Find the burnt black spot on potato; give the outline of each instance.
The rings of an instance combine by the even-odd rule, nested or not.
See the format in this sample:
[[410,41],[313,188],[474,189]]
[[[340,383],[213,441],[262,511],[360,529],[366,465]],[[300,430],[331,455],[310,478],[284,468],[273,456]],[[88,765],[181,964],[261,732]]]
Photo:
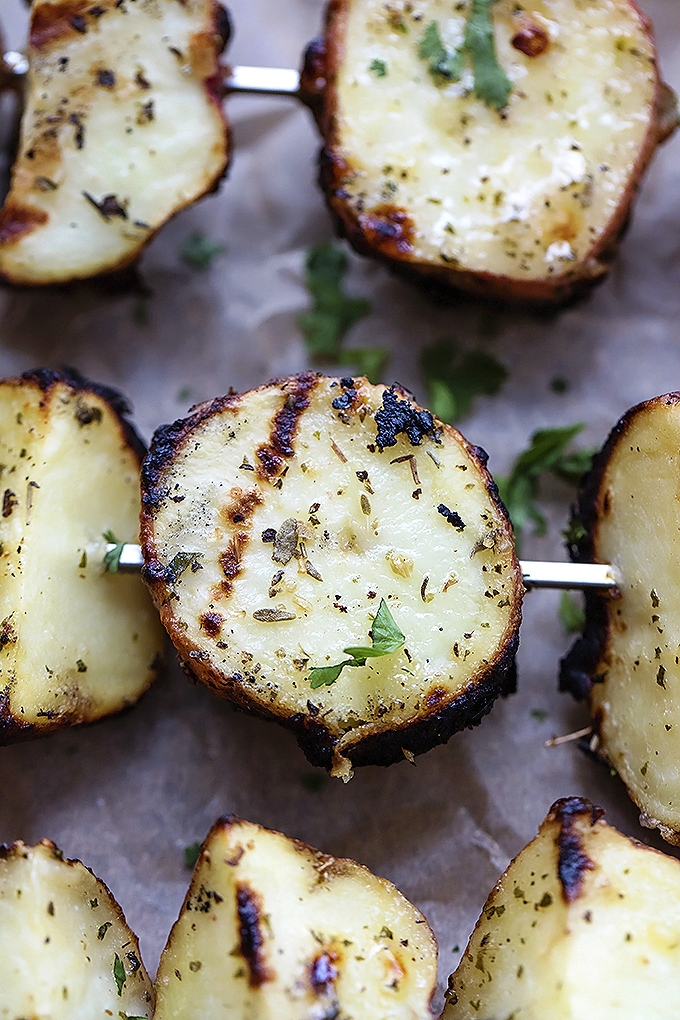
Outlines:
[[211,612],[206,612],[200,616],[200,624],[203,631],[210,637],[218,637],[223,623],[223,618],[219,613]]
[[108,222],[110,219],[115,217],[127,220],[128,216],[127,210],[124,204],[121,204],[115,195],[111,194],[104,196],[99,202],[88,192],[82,191],[83,197],[97,210],[104,220]]
[[230,489],[230,501],[222,511],[222,515],[226,521],[232,524],[242,524],[248,522],[252,517],[257,507],[261,505],[264,501],[262,494],[256,489],[245,491],[238,487]]
[[225,576],[226,581],[222,583],[222,590],[225,595],[230,595],[233,590],[233,582],[240,573],[242,554],[248,542],[249,538],[248,534],[244,532],[239,532],[228,544],[224,552],[220,554],[219,559],[220,565]]
[[37,228],[45,225],[48,221],[48,214],[43,210],[8,201],[0,211],[0,244],[5,246],[16,243],[22,238]]
[[238,883],[237,888],[237,911],[239,926],[240,952],[247,964],[249,973],[249,984],[251,988],[258,988],[271,978],[264,954],[264,938],[261,927],[262,915],[261,901],[259,895],[244,883]]
[[406,434],[412,445],[420,445],[424,434],[434,438],[435,430],[434,419],[430,412],[425,410],[420,410],[407,399],[399,400],[394,385],[384,392],[382,405],[375,414],[375,420],[378,427],[376,437],[376,443],[380,448],[390,447],[396,445],[396,436],[401,433]]
[[357,394],[353,379],[349,378],[344,378],[339,381],[343,391],[342,395],[333,399],[332,403],[332,407],[337,410],[344,410],[348,409],[352,406]]
[[439,504],[437,508],[439,514],[443,516],[449,524],[451,524],[456,530],[460,531],[464,530],[466,526],[459,514],[455,511],[450,510],[445,504]]
[[315,957],[311,964],[309,973],[311,986],[316,994],[328,994],[331,990],[338,976],[338,970],[335,964],[338,958],[336,953],[332,950],[328,950]]
[[369,245],[381,253],[389,256],[403,258],[413,252],[413,239],[415,231],[414,224],[406,210],[385,204],[377,207],[370,212],[359,216],[359,223]]
[[6,489],[3,494],[2,507],[2,517],[7,518],[11,516],[14,508],[19,502],[14,492],[10,489]]
[[89,425],[95,422],[99,422],[103,419],[101,409],[93,406],[89,406],[83,403],[79,402],[75,412],[75,417],[81,427]]
[[573,903],[580,895],[586,871],[592,870],[596,867],[584,850],[580,833],[576,831],[574,823],[579,816],[587,816],[592,826],[604,813],[603,809],[595,806],[583,798],[567,798],[556,801],[552,807],[549,816],[560,823],[560,829],[556,840],[558,848],[558,875],[566,903]]

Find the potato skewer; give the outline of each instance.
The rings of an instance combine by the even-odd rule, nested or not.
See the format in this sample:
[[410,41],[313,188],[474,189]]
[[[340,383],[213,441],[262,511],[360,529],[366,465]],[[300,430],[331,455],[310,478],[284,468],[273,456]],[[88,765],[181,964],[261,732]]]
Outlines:
[[[403,274],[430,287],[458,288],[485,298],[526,305],[555,306],[583,294],[606,275],[629,216],[634,195],[654,151],[679,123],[675,96],[660,78],[651,26],[631,0],[584,6],[575,0],[555,0],[549,18],[508,1],[469,0],[450,9],[437,0],[397,6],[370,0],[331,0],[323,38],[311,44],[302,70],[221,66],[217,60],[229,34],[229,16],[210,0],[202,0],[179,16],[174,3],[162,0],[158,19],[110,0],[76,15],[67,1],[35,0],[28,60],[9,51],[0,70],[0,86],[28,73],[29,89],[11,191],[0,217],[0,276],[15,284],[34,285],[86,278],[128,266],[169,217],[218,185],[231,159],[229,128],[218,104],[228,94],[280,95],[301,99],[314,112],[323,140],[319,179],[338,229],[360,253],[379,258]],[[489,95],[482,89],[481,57],[503,87]],[[192,121],[191,137],[177,128],[184,118]]]

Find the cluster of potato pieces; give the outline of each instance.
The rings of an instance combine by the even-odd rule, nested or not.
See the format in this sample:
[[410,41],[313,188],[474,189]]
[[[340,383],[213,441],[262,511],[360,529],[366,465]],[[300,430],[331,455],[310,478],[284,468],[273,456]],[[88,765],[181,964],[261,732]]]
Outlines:
[[[320,182],[338,230],[361,253],[379,258],[406,276],[431,286],[462,289],[478,296],[527,305],[557,305],[581,295],[606,274],[628,220],[635,191],[657,147],[679,123],[674,94],[660,79],[651,25],[632,0],[534,0],[529,6],[512,0],[330,0],[323,34],[307,50],[298,97],[311,108],[321,132]],[[28,50],[29,78],[10,190],[0,214],[0,278],[18,285],[61,283],[117,271],[133,263],[160,227],[176,212],[216,188],[228,169],[232,152],[229,125],[222,108],[227,70],[218,60],[229,36],[229,16],[216,0],[157,0],[152,4],[127,0],[33,0]],[[495,72],[504,84],[503,98],[489,101],[482,84]]]
[[[424,916],[389,882],[351,860],[334,858],[278,833],[232,816],[217,820],[203,844],[181,911],[164,949],[154,985],[145,970],[136,938],[107,887],[78,861],[69,860],[47,839],[31,848],[20,842],[0,848],[0,1017],[49,1017],[53,1020],[88,1020],[99,1015],[133,1020],[194,1018],[198,1020],[430,1020],[437,979],[437,942]],[[456,971],[450,978],[442,1020],[593,1020],[660,1020],[680,1012],[680,862],[627,838],[604,822],[601,809],[579,798],[556,801],[532,842],[510,864],[491,893]]]
[[[140,533],[140,478],[142,576],[184,668],[220,696],[292,730],[309,761],[346,780],[360,765],[410,760],[484,718],[498,696],[512,691],[524,588],[511,528],[482,452],[420,406],[402,389],[306,373],[196,406],[187,417],[157,430],[146,458],[122,397],[77,375],[39,370],[0,384],[0,744],[116,713],[134,704],[153,680],[163,648],[163,631],[140,577],[106,572],[101,563],[111,543],[136,542]],[[676,735],[680,728],[680,592],[674,567],[680,523],[676,492],[680,438],[680,394],[670,394],[637,406],[618,423],[597,459],[581,493],[576,559],[612,564],[619,587],[588,595],[586,628],[562,664],[561,687],[590,700],[594,731],[590,746],[617,770],[642,813],[641,820],[675,843],[680,837],[680,763]]]

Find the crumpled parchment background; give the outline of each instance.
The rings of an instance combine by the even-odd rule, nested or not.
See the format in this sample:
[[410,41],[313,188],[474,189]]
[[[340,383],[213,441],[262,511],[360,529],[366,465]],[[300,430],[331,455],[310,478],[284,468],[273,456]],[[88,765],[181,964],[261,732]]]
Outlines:
[[[545,738],[587,725],[586,711],[556,691],[557,661],[570,643],[558,622],[558,594],[537,592],[527,596],[519,660],[520,692],[497,706],[483,724],[409,764],[360,770],[348,785],[329,780],[315,793],[303,784],[311,772],[291,735],[271,724],[249,718],[183,678],[170,651],[168,672],[135,710],[124,717],[0,751],[0,840],[53,838],[69,856],[79,857],[109,884],[141,941],[145,963],[152,973],[189,883],[182,848],[203,837],[218,814],[232,811],[306,841],[331,854],[353,857],[392,881],[425,912],[439,939],[441,982],[456,965],[489,890],[508,861],[531,838],[554,798],[579,793],[605,806],[610,821],[641,840],[671,850],[642,828],[619,780],[571,744],[545,750]],[[189,404],[308,366],[296,319],[308,302],[303,280],[304,254],[310,244],[330,237],[329,220],[315,183],[317,139],[309,114],[290,99],[239,98],[228,101],[237,144],[233,170],[218,194],[179,215],[154,242],[143,260],[143,277],[154,294],[146,303],[148,323],[137,322],[139,298],[80,287],[65,292],[0,292],[0,374],[10,375],[38,365],[74,365],[92,378],[119,387],[132,398],[143,434],[183,414]],[[600,444],[619,415],[637,401],[680,386],[680,136],[661,149],[642,187],[633,222],[609,280],[586,302],[551,319],[489,311],[466,301],[444,309],[376,265],[352,255],[348,288],[372,301],[374,313],[353,329],[351,345],[381,343],[393,351],[386,381],[396,378],[425,398],[417,361],[422,348],[442,336],[457,337],[462,348],[486,345],[508,368],[511,376],[499,397],[480,399],[461,427],[468,438],[491,452],[490,470],[503,473],[537,427],[586,422],[583,443]],[[297,66],[302,49],[320,28],[323,0],[231,0],[237,35],[228,56],[233,63]],[[644,0],[642,5],[654,21],[665,79],[680,90],[680,11],[676,0]],[[551,525],[547,537],[524,541],[525,557],[564,558],[561,536],[572,492],[556,481],[542,490]],[[206,273],[192,271],[179,260],[180,245],[198,228],[229,247]],[[10,46],[22,46],[28,14],[20,0],[1,0],[0,15]],[[559,396],[549,388],[555,376],[570,381],[568,393]],[[543,721],[530,714],[538,708],[548,713]]]

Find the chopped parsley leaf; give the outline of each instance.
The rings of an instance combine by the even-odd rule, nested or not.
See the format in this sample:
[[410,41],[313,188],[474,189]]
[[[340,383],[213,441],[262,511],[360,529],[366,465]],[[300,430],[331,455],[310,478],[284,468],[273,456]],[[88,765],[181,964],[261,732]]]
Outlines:
[[441,38],[437,22],[432,21],[427,27],[424,34],[419,43],[418,52],[419,57],[428,62],[428,71],[436,84],[441,87],[450,82],[459,81],[462,73],[463,59],[462,50],[450,51],[444,45]]
[[225,253],[225,246],[219,242],[214,241],[201,231],[195,231],[180,248],[180,258],[190,267],[199,271],[204,271],[208,269],[216,258]]
[[566,635],[583,631],[585,624],[585,614],[583,606],[571,595],[567,591],[563,591],[561,595],[559,607],[559,618]]
[[530,712],[530,716],[535,719],[539,722],[544,722],[548,717],[548,711],[541,709],[532,709]]
[[481,395],[493,396],[499,392],[508,377],[508,369],[492,355],[482,350],[467,352],[459,357],[456,343],[452,339],[443,338],[424,350],[421,356],[421,370],[428,386],[428,405],[434,414],[442,420],[450,423],[468,415],[472,409],[475,398]]
[[406,639],[396,623],[384,599],[381,599],[380,605],[369,632],[372,642],[371,646],[357,646],[345,648],[344,653],[352,657],[342,662],[328,667],[318,667],[311,670],[309,675],[310,685],[313,689],[323,686],[333,686],[345,666],[352,667],[365,666],[367,658],[381,657],[399,651]]
[[120,542],[111,530],[107,530],[102,536],[108,544],[114,545],[114,548],[109,550],[105,553],[103,561],[105,570],[114,574],[118,572],[120,560],[123,551],[124,543]]
[[187,869],[193,869],[197,862],[200,852],[201,846],[201,842],[194,842],[184,848],[184,864]]
[[113,973],[117,988],[117,993],[119,997],[122,995],[122,990],[127,978],[122,960],[120,958],[117,953],[114,956]]
[[369,66],[369,71],[373,73],[377,77],[383,77],[387,76],[387,65],[385,61],[376,58],[372,60],[371,64]]

